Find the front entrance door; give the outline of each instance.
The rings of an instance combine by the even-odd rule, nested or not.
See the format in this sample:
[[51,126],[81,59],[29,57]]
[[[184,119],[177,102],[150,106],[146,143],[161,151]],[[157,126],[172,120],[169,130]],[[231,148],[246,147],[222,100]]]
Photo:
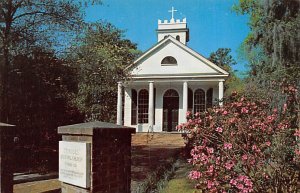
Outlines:
[[169,131],[167,132],[176,131],[176,127],[178,124],[178,117],[179,101],[179,97],[178,93],[174,90],[172,89],[170,89],[166,91],[163,98],[163,131]]

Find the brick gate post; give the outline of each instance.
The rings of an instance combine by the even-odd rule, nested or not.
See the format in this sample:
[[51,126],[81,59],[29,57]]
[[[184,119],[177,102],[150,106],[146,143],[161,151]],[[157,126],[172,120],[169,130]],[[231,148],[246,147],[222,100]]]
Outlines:
[[135,133],[135,128],[133,128],[102,122],[88,122],[90,123],[85,123],[58,127],[58,134],[62,135],[62,140],[59,145],[59,178],[62,183],[62,193],[130,193],[131,173],[131,137],[132,133]]

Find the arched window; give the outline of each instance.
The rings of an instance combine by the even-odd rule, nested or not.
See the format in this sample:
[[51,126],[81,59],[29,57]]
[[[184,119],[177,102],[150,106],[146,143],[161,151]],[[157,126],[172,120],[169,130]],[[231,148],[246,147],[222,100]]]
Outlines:
[[178,34],[176,37],[176,40],[180,41],[180,36]]
[[207,90],[206,97],[206,101],[207,99],[206,104],[206,108],[212,108],[213,104],[213,88],[211,88]]
[[161,62],[162,65],[177,65],[177,61],[174,57],[170,56],[168,56],[164,58]]
[[179,97],[179,96],[176,90],[170,89],[166,91],[163,96],[166,97]]
[[138,99],[138,123],[148,123],[148,107],[149,95],[147,90],[143,89],[139,92]]
[[134,89],[132,89],[131,92],[131,125],[136,125],[137,123],[137,91]]
[[194,94],[194,113],[198,112],[202,112],[205,111],[205,92],[201,89],[197,89]]

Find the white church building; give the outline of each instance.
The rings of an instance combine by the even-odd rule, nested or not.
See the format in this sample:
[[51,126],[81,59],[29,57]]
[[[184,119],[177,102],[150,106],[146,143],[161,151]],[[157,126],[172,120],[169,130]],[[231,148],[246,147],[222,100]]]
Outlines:
[[137,59],[126,69],[129,73],[130,77],[129,81],[118,83],[117,123],[117,124],[126,126],[135,127],[137,132],[174,132],[178,124],[186,122],[186,114],[188,110],[194,113],[204,111],[208,108],[212,107],[217,101],[222,105],[221,99],[223,98],[224,84],[225,80],[230,74],[187,46],[189,39],[189,30],[187,24],[186,17],[182,20],[174,19],[173,14],[175,10],[172,7],[172,16],[171,20],[158,21],[157,37],[158,42],[144,53]]

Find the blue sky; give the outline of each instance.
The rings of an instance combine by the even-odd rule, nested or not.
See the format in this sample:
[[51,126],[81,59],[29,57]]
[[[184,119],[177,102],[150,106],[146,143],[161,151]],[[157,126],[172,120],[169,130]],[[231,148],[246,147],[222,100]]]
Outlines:
[[[247,16],[238,15],[230,10],[236,0],[103,0],[103,5],[91,6],[86,9],[86,16],[85,20],[92,22],[102,20],[110,22],[120,29],[125,30],[125,37],[138,45],[138,49],[145,51],[157,42],[156,32],[158,19],[162,20],[171,18],[171,13],[168,12],[173,5],[177,11],[174,15],[174,19],[180,19],[187,18],[187,23],[190,30],[190,40],[187,45],[207,58],[211,52],[215,51],[219,48],[231,48],[233,57],[237,59],[237,50],[249,31],[249,27],[247,26],[248,18]],[[234,70],[245,71],[246,68],[242,62],[237,60],[239,64],[234,66]]]

